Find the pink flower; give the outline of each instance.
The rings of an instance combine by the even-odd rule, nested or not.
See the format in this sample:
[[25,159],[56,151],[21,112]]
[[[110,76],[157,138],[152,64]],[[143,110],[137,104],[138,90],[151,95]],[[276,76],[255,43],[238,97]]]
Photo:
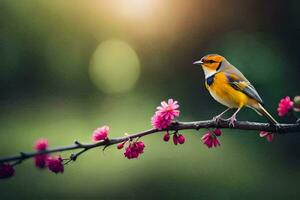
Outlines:
[[140,141],[136,142],[134,142],[130,143],[128,147],[126,147],[124,154],[124,156],[128,158],[129,159],[138,158],[138,156],[144,152],[144,148],[145,148],[144,142]]
[[165,101],[161,102],[161,106],[159,106],[158,105],[156,114],[157,113],[162,116],[165,120],[169,120],[169,119],[173,120],[174,118],[179,116],[180,112],[179,110],[175,110],[179,108],[178,102],[173,100],[174,99],[170,99],[169,98],[168,103]]
[[206,134],[205,133],[201,139],[203,143],[204,144],[209,148],[220,146],[220,143],[216,136],[214,135],[209,131]]
[[46,161],[46,165],[50,171],[54,172],[55,173],[63,173],[64,171],[63,158],[62,160],[61,156],[49,156]]
[[185,140],[185,137],[181,134],[179,134],[177,139],[179,144],[184,144]]
[[259,137],[265,137],[269,143],[270,142],[273,140],[274,136],[274,134],[270,132],[262,131],[261,131],[259,135],[261,136]]
[[213,131],[216,136],[221,136],[222,133],[220,129],[216,129]]
[[174,134],[173,137],[173,141],[174,145],[177,145],[178,143],[178,138],[177,134]]
[[278,115],[281,117],[283,117],[293,108],[294,102],[292,101],[291,100],[289,96],[286,97],[280,100],[277,111],[278,111]]
[[170,136],[168,132],[164,135],[163,140],[166,142],[168,142],[170,138]]
[[169,99],[167,103],[166,101],[161,102],[161,106],[159,106],[158,105],[157,110],[151,120],[152,124],[153,127],[160,130],[167,128],[172,122],[172,121],[174,118],[179,116],[180,112],[181,111],[177,110],[179,107],[178,102],[173,100],[174,99]]
[[172,122],[172,120],[171,119],[165,120],[161,115],[157,114],[155,114],[152,118],[151,120],[152,124],[153,127],[159,130],[161,130],[167,128]]
[[[34,157],[34,163],[36,167],[40,168],[44,168],[46,165],[46,161],[48,157],[48,154],[44,154],[42,155],[38,155]],[[48,147],[48,140],[46,139],[40,139],[35,142],[34,149],[38,151],[45,151]]]
[[47,149],[48,147],[48,140],[46,139],[40,139],[36,141],[34,147],[35,150],[39,151],[43,151]]
[[4,164],[0,164],[0,179],[8,178],[14,175],[15,171],[13,167],[13,166],[8,163],[2,163]]
[[92,139],[95,143],[96,142],[98,141],[107,139],[107,138],[109,131],[109,127],[107,126],[103,126],[99,128],[98,128],[93,132]]
[[34,163],[36,167],[40,168],[44,168],[46,165],[46,163],[48,156],[47,154],[42,154],[44,155],[38,155],[34,157]]

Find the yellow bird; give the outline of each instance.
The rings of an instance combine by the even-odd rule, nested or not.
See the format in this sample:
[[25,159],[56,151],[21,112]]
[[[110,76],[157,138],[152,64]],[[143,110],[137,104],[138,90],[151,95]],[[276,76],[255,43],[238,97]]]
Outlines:
[[268,119],[270,123],[275,124],[279,124],[266,110],[263,106],[263,102],[261,98],[256,90],[252,85],[239,70],[229,63],[223,56],[215,54],[210,54],[205,56],[200,60],[193,63],[194,64],[201,65],[203,70],[205,74],[205,83],[206,87],[210,93],[213,98],[220,103],[228,107],[226,110],[214,118],[217,122],[221,118],[224,113],[233,108],[237,109],[235,113],[229,118],[226,120],[230,120],[229,124],[233,126],[236,121],[236,116],[239,111],[245,106],[249,107],[255,110],[258,114],[263,115]]

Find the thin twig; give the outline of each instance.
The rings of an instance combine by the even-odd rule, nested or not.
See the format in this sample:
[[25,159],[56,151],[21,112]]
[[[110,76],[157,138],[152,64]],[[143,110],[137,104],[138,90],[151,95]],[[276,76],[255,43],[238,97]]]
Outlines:
[[73,145],[61,147],[50,149],[43,151],[39,151],[26,153],[22,152],[18,155],[9,157],[4,157],[0,158],[0,163],[16,161],[12,164],[14,165],[20,164],[24,160],[31,158],[38,155],[47,154],[66,151],[78,149],[82,149],[77,153],[71,154],[70,161],[74,161],[82,154],[88,150],[91,149],[102,146],[104,146],[104,149],[109,146],[123,142],[129,140],[160,132],[170,131],[189,130],[198,130],[202,128],[225,128],[245,130],[250,130],[265,131],[274,133],[279,134],[283,134],[291,132],[300,132],[300,122],[293,124],[285,124],[273,125],[266,123],[251,122],[245,121],[240,121],[236,122],[234,127],[229,126],[229,121],[225,120],[221,120],[217,122],[213,120],[208,120],[204,121],[184,122],[174,122],[166,129],[161,130],[155,129],[151,129],[122,137],[108,139],[97,143],[83,144],[77,141],[75,141]]

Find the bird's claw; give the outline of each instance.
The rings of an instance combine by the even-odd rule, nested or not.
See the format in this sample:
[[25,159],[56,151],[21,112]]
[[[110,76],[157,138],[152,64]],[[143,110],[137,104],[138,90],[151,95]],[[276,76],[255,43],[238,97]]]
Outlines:
[[223,112],[222,114],[215,116],[214,116],[212,120],[213,120],[215,124],[219,124],[220,122],[221,121],[225,119],[222,118]]
[[235,116],[233,116],[228,119],[229,121],[229,127],[234,127],[235,125],[235,123],[237,120]]
[[213,117],[213,120],[215,124],[217,124],[221,121],[221,117],[220,116],[217,116]]

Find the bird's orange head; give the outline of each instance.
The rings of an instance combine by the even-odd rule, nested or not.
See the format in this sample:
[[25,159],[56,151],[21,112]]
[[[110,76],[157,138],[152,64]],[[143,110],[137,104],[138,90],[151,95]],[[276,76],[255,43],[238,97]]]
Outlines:
[[216,54],[209,54],[205,56],[201,58],[202,59],[193,63],[196,64],[201,64],[202,67],[206,67],[212,70],[217,70],[217,69],[222,61],[224,60],[224,57],[220,55]]
[[221,67],[222,63],[225,59],[223,56],[216,54],[209,54],[203,57],[198,61],[194,62],[193,64],[201,65],[204,71],[206,76],[213,74],[218,71]]

